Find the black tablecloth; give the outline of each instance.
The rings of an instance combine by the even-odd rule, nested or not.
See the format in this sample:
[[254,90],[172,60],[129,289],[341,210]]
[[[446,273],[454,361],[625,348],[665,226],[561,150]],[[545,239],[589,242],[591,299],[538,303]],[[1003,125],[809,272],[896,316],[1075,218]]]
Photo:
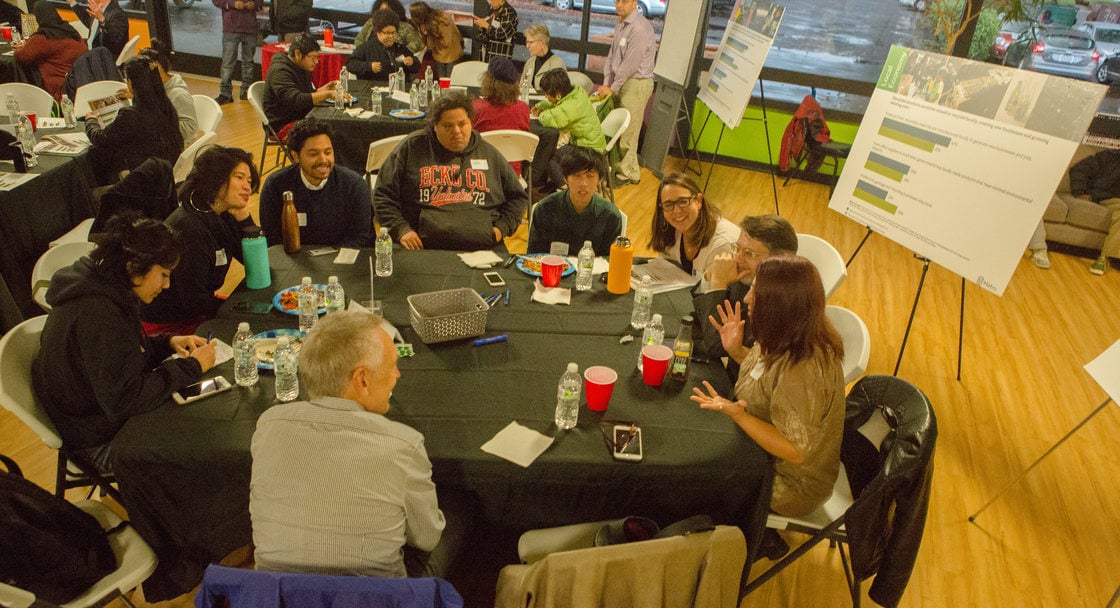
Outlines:
[[[387,316],[414,345],[416,356],[400,360],[401,377],[395,389],[388,416],[423,433],[437,487],[466,490],[479,500],[480,515],[490,523],[522,529],[641,514],[665,524],[698,513],[708,513],[719,523],[743,525],[752,548],[760,535],[770,495],[771,463],[763,451],[723,415],[702,410],[687,398],[691,386],[706,378],[726,394],[730,384],[718,364],[694,363],[689,382],[656,389],[645,386],[635,368],[639,345],[618,342],[627,327],[631,296],[610,296],[599,283],[591,294],[574,294],[573,305],[552,307],[528,301],[529,280],[514,269],[503,271],[512,293],[525,295],[489,311],[487,334],[507,332],[508,342],[473,348],[468,340],[424,346],[408,324],[403,298],[412,286],[459,287],[481,280],[481,271],[466,268],[445,251],[397,252],[394,277],[377,280],[378,297],[385,299]],[[160,569],[145,585],[146,598],[157,601],[186,591],[198,581],[206,564],[251,541],[248,509],[249,447],[256,417],[274,403],[272,375],[263,374],[257,388],[238,388],[185,407],[168,406],[129,421],[113,442],[113,463],[132,522],[160,556]],[[577,428],[559,432],[552,423],[557,381],[570,360],[586,366],[607,364],[620,374],[606,419],[638,420],[643,429],[645,460],[639,464],[613,461],[599,432],[600,415],[582,407]],[[369,290],[353,284],[354,268],[365,268],[366,251],[355,266],[331,266],[329,257],[287,256],[273,247],[273,288],[255,291],[239,289],[223,308],[222,316],[199,329],[230,340],[240,319],[250,321],[254,331],[298,325],[295,316],[274,312],[267,315],[236,315],[231,308],[241,299],[265,300],[291,283],[290,276],[338,274],[351,297],[363,298]],[[556,439],[555,443],[527,469],[481,451],[480,446],[513,420]],[[690,305],[684,291],[655,296],[655,309],[672,315]],[[214,370],[232,380],[230,362]]]
[[[392,109],[407,109],[409,105],[382,94],[382,115],[366,118],[355,118],[330,105],[322,104],[312,109],[308,116],[325,120],[331,123],[333,129],[332,142],[336,163],[364,174],[370,143],[387,137],[406,134],[427,127],[427,117],[416,119],[403,119],[387,115]],[[540,138],[538,149],[533,161],[534,181],[543,176],[558,142],[558,130],[542,126],[533,119],[530,130]],[[357,100],[356,106],[366,109],[370,109],[371,91],[376,82],[356,80],[350,82],[349,90]]]
[[21,64],[15,59],[14,55],[9,54],[12,50],[11,42],[4,41],[0,43],[0,83],[10,83],[14,82],[27,83],[41,85],[41,78],[36,70],[32,70],[33,73],[29,74]]
[[92,171],[85,155],[76,157],[40,155],[38,166],[30,170],[39,176],[10,191],[0,191],[0,238],[3,244],[0,248],[0,276],[4,285],[0,289],[0,318],[5,332],[24,319],[44,313],[31,298],[31,274],[37,260],[48,248],[49,243],[67,232],[82,220],[93,216]]

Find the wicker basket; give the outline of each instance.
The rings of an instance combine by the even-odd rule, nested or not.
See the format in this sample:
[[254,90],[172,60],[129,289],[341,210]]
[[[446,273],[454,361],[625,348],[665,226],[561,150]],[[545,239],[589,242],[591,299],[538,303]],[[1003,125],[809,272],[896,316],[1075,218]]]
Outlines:
[[475,290],[468,288],[454,289],[410,295],[406,298],[409,305],[411,325],[424,343],[431,344],[479,336],[485,332],[489,307]]

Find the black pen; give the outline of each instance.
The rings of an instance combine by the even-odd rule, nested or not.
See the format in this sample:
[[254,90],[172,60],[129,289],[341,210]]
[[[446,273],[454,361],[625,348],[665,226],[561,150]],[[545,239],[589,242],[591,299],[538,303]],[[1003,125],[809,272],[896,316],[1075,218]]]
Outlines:
[[213,340],[213,330],[209,330],[207,336],[206,340],[208,344],[209,343]]

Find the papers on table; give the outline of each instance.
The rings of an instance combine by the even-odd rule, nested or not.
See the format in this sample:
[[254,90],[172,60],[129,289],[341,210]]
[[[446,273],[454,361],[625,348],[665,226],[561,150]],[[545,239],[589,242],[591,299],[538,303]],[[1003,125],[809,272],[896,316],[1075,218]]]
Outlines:
[[360,251],[354,248],[350,248],[342,247],[339,251],[334,261],[335,264],[354,264]]
[[61,128],[65,128],[65,119],[61,117],[37,117],[37,129]]
[[653,288],[653,293],[657,294],[684,288],[689,288],[696,284],[698,279],[666,259],[660,258],[652,258],[648,263],[641,265],[635,265],[632,270],[631,287],[637,290],[643,276],[650,276]]
[[553,437],[546,436],[523,426],[516,422],[512,422],[480,447],[483,451],[507,460],[525,468],[532,464],[554,441]]
[[391,98],[395,100],[405,104],[409,104],[411,100],[410,95],[408,91],[401,91],[397,90],[392,93]]
[[84,133],[61,133],[44,136],[35,146],[35,152],[38,154],[51,154],[71,156],[75,156],[80,154],[90,146],[90,142]]
[[29,181],[37,176],[37,174],[27,173],[6,173],[0,172],[0,191],[8,191],[12,190],[20,185]]
[[480,250],[471,252],[457,253],[458,257],[467,265],[472,268],[490,268],[502,262],[502,258],[490,250]]

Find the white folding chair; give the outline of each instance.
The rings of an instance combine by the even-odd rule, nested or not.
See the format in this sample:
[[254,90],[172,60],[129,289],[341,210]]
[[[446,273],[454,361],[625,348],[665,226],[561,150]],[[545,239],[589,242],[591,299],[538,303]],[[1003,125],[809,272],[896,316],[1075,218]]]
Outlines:
[[173,168],[174,182],[177,184],[185,180],[193,168],[195,159],[200,152],[215,141],[217,136],[213,131],[208,131],[201,136],[180,154]]
[[108,80],[91,82],[81,86],[76,90],[74,102],[75,110],[75,116],[82,117],[91,111],[89,101],[100,99],[114,95],[120,90],[126,88],[126,83],[119,81],[113,81]]
[[827,317],[841,336],[845,352],[842,367],[846,384],[853,382],[865,372],[868,366],[870,351],[870,336],[866,324],[853,312],[843,307],[828,305],[825,311]]
[[19,104],[21,111],[34,113],[39,117],[50,117],[55,104],[53,97],[44,89],[25,83],[6,83],[0,85],[0,101],[6,101],[8,93],[12,95]]
[[811,235],[798,233],[798,255],[806,258],[816,267],[821,277],[824,288],[826,299],[830,297],[846,278],[847,274],[843,259],[833,246],[821,238]]
[[583,88],[589,95],[593,93],[595,87],[593,81],[584,73],[576,71],[568,71],[567,73],[570,81],[573,86],[577,86]]
[[466,61],[453,65],[450,77],[450,86],[475,87],[480,86],[482,77],[488,67],[487,62],[477,61]]
[[194,100],[195,110],[198,123],[198,129],[203,132],[216,131],[217,127],[223,119],[224,113],[219,104],[212,98],[208,96],[196,94],[192,96]]
[[384,162],[401,141],[407,137],[407,134],[384,138],[370,143],[367,155],[367,159],[365,172],[370,185],[371,191],[376,187],[377,177],[377,173]]
[[69,266],[93,250],[95,245],[87,241],[79,241],[60,244],[50,248],[40,256],[33,268],[31,280],[32,286],[32,299],[45,311],[50,311],[52,307],[46,302],[46,296],[52,275],[60,269]]
[[264,166],[266,153],[269,146],[277,147],[277,158],[275,164],[269,168],[269,171],[286,165],[288,155],[286,146],[271,126],[268,118],[263,108],[263,99],[266,86],[266,81],[256,81],[249,86],[247,96],[250,103],[262,125],[264,136],[260,158],[259,172],[263,176],[265,172]]
[[[527,177],[518,176],[519,182],[528,195],[528,209],[533,210],[532,189],[532,162],[539,139],[537,135],[526,131],[503,129],[480,133],[483,139],[495,147],[508,162],[522,162],[522,170]],[[528,216],[529,227],[531,230],[532,217],[531,212]]]
[[601,124],[602,130],[607,140],[605,154],[607,158],[606,167],[606,180],[607,188],[611,202],[615,202],[612,183],[613,179],[613,170],[609,161],[610,155],[624,131],[628,128],[631,118],[629,111],[624,108],[616,108],[605,117]]
[[95,218],[86,218],[73,228],[66,233],[54,240],[50,242],[48,246],[53,248],[58,245],[66,243],[83,242],[88,241],[89,235]]
[[122,49],[121,52],[116,60],[116,65],[120,66],[127,60],[137,56],[138,52],[137,48],[140,37],[141,36],[137,35],[131,38]]

